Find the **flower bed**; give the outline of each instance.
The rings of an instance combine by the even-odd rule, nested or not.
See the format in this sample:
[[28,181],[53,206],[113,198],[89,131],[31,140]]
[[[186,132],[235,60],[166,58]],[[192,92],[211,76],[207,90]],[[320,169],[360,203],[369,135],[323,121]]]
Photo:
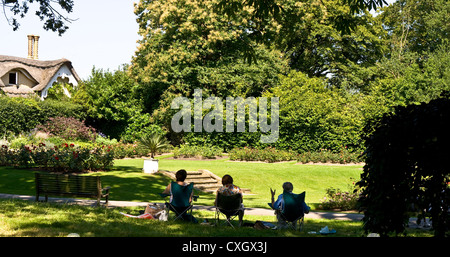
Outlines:
[[280,150],[270,147],[262,149],[249,148],[245,147],[243,148],[234,148],[229,152],[230,160],[247,161],[256,161],[273,162],[288,161],[297,159],[298,154],[292,151]]
[[307,152],[299,154],[297,160],[302,163],[310,163],[308,162],[317,163],[338,163],[342,164],[355,163],[359,163],[363,161],[363,159],[359,153],[353,153],[347,150],[347,148],[342,148],[340,152],[338,153],[326,149],[322,149],[318,152]]
[[193,157],[211,159],[222,156],[222,150],[220,147],[214,146],[196,146],[186,145],[182,145],[179,147],[175,147],[173,150],[174,158],[191,158]]
[[78,147],[73,144],[69,144],[65,143],[60,146],[48,147],[43,143],[39,143],[38,145],[25,145],[17,149],[12,149],[5,145],[2,145],[0,151],[0,165],[5,166],[11,166],[25,168],[42,168],[50,171],[69,172],[78,172],[89,171],[108,170],[113,166],[114,156],[113,148],[109,146],[97,147]]
[[321,201],[323,202],[319,206],[320,209],[327,210],[331,210],[338,209],[342,211],[353,210],[357,210],[357,204],[359,196],[359,187],[355,187],[355,182],[352,182],[352,184],[346,192],[338,188],[336,189],[332,187],[326,189],[326,195]]

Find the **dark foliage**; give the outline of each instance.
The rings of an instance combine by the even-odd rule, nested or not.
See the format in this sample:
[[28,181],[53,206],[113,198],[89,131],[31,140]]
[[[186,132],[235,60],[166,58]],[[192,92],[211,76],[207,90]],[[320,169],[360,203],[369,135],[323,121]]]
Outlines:
[[436,236],[443,236],[448,235],[450,219],[449,219],[450,197],[448,159],[450,155],[450,136],[449,132],[450,110],[450,98],[441,98],[423,104],[399,107],[391,114],[385,116],[373,124],[366,127],[367,136],[366,141],[367,148],[365,153],[366,163],[359,185],[363,188],[359,202],[365,214],[363,221],[365,232],[375,232],[385,236],[391,233],[399,234],[404,232],[410,216],[413,212],[419,212],[419,216],[430,216]]

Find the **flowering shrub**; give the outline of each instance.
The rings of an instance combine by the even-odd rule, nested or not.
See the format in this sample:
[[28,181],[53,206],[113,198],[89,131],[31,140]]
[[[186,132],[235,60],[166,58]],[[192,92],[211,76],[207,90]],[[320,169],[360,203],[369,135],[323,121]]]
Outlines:
[[97,137],[95,129],[91,127],[85,125],[84,122],[72,117],[51,117],[45,124],[36,126],[38,129],[43,131],[51,135],[57,136],[67,140],[94,141]]
[[200,157],[210,159],[214,158],[218,156],[222,156],[222,150],[220,147],[214,146],[206,146],[186,145],[182,145],[179,147],[175,147],[173,151],[174,157],[175,158],[183,158]]
[[230,160],[249,161],[260,161],[271,162],[288,161],[297,159],[298,154],[293,151],[280,150],[270,147],[262,149],[249,148],[245,147],[243,148],[234,148],[229,152]]
[[321,149],[320,152],[306,152],[298,155],[298,161],[304,163],[312,162],[315,163],[338,163],[342,164],[351,163],[358,163],[363,161],[363,160],[360,154],[356,153],[349,152],[347,148],[343,147],[339,153],[336,153],[326,149]]
[[359,196],[359,188],[355,186],[353,181],[353,185],[349,187],[349,191],[343,191],[340,189],[336,189],[332,187],[326,189],[326,196],[322,200],[322,204],[318,207],[325,210],[337,209],[344,210],[342,211],[349,210],[357,210],[357,203]]
[[117,142],[119,143],[109,145],[105,145],[102,147],[111,147],[113,150],[114,154],[114,158],[119,159],[125,158],[127,157],[129,158],[147,156],[149,153],[149,151],[144,150],[138,147],[137,143],[129,143]]
[[18,149],[14,149],[8,148],[8,146],[2,145],[0,152],[0,165],[30,168],[43,168],[51,171],[70,172],[94,171],[101,170],[107,170],[112,167],[114,159],[114,153],[112,147],[77,147],[73,144],[69,144],[65,143],[60,146],[48,147],[43,143],[39,143],[39,145],[24,146]]

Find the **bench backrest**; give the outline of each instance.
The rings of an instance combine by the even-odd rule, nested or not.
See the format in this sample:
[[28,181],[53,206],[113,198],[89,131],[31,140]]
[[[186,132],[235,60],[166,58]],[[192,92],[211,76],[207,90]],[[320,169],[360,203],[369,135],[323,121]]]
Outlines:
[[99,195],[101,187],[100,178],[99,176],[82,176],[63,174],[39,173],[35,173],[36,183],[36,190],[42,193],[54,194],[58,194],[62,195],[67,194],[71,194],[81,196],[91,197]]

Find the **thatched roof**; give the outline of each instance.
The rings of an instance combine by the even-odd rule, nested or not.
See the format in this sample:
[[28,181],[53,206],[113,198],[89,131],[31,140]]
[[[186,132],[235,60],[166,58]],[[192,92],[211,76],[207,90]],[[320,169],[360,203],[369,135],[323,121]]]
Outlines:
[[44,61],[24,58],[2,55],[0,55],[0,78],[12,70],[25,70],[31,78],[38,83],[32,88],[28,88],[24,85],[16,86],[6,86],[0,79],[0,88],[9,96],[28,94],[42,91],[48,84],[53,77],[63,65],[66,65],[70,70],[76,80],[80,81],[79,77],[75,71],[70,61],[66,59],[62,59],[50,61]]

